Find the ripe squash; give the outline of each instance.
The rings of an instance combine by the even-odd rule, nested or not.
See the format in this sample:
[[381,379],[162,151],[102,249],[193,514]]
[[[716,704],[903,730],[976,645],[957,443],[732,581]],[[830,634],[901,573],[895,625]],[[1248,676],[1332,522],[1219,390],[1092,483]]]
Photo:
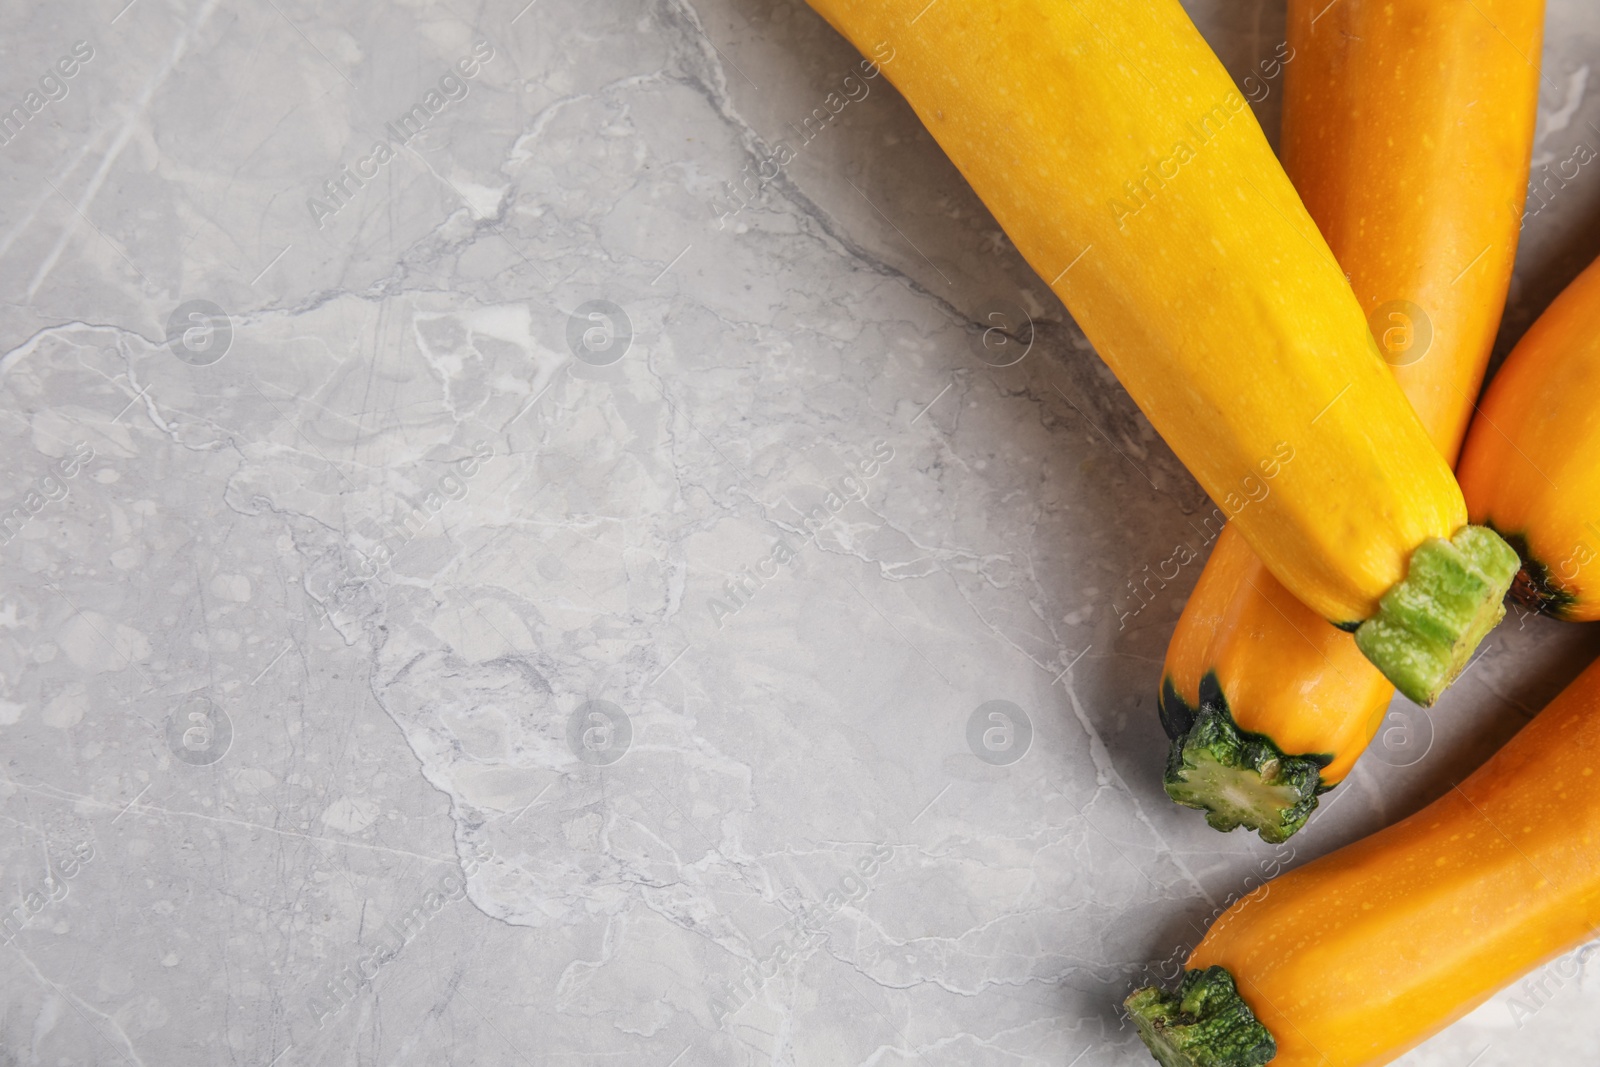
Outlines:
[[1577,621],[1600,620],[1600,406],[1600,264],[1597,260],[1566,288],[1519,342],[1491,384],[1471,428],[1460,468],[1470,510],[1503,534],[1525,560],[1512,592],[1528,605],[1555,617]]
[[[1514,261],[1536,117],[1544,0],[1501,0],[1478,7],[1419,0],[1290,0],[1282,141],[1286,168],[1349,277],[1400,384],[1444,458],[1455,459],[1496,335]],[[1164,785],[1176,802],[1206,810],[1210,824],[1225,831],[1244,824],[1272,843],[1284,840],[1305,824],[1321,793],[1343,780],[1382,723],[1394,688],[1364,659],[1354,640],[1302,605],[1269,573],[1232,526],[1224,527],[1168,647],[1158,707],[1172,743]],[[1591,580],[1600,606],[1599,562]]]
[[1214,924],[1189,957],[1178,997],[1150,987],[1133,992],[1124,1002],[1158,1061],[1169,1067],[1256,1067],[1380,1067],[1482,1004],[1499,988],[1593,936],[1600,917],[1600,759],[1600,663],[1594,664],[1476,773],[1423,810],[1364,839],[1278,877],[1234,903]]
[[1272,573],[1322,618],[1358,632],[1359,647],[1398,686],[1423,703],[1434,700],[1505,611],[1500,602],[1518,565],[1514,553],[1492,532],[1468,526],[1459,487],[1377,351],[1361,307],[1240,94],[1176,0],[812,0],[812,6],[864,52],[893,48],[887,74],[1033,267],[1049,282],[1130,395]]

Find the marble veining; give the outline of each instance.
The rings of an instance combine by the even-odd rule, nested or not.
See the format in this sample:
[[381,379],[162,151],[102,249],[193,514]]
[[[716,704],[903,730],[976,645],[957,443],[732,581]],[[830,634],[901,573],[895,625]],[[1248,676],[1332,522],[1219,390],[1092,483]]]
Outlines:
[[[1211,831],[1162,795],[1155,690],[1167,636],[1201,564],[1209,504],[888,84],[894,51],[863,58],[795,0],[514,0],[510,3],[117,0],[5,11],[0,106],[21,108],[0,142],[0,428],[0,816],[0,1064],[153,1064],[1102,1065],[1148,1062],[1115,1005],[1139,974],[1168,972],[1215,912],[1246,887],[1413,811],[1471,770],[1600,650],[1594,631],[1513,616],[1437,709],[1396,704],[1388,730],[1307,831],[1281,847]],[[1597,252],[1599,110],[1589,86],[1600,22],[1579,0],[1551,0],[1535,181],[1501,352]],[[1591,949],[1505,992],[1401,1062],[1417,1067],[1591,1062],[1600,1044]],[[1187,3],[1270,132],[1278,123],[1282,3]],[[1130,592],[1155,570],[1157,598]]]

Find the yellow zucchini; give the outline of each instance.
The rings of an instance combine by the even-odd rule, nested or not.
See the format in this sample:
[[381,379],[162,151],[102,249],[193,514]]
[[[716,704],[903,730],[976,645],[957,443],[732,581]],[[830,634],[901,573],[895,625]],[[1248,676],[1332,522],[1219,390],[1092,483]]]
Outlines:
[[[1383,346],[1394,373],[1442,455],[1455,458],[1492,349],[1514,261],[1537,108],[1544,0],[1481,0],[1482,7],[1420,0],[1290,0],[1282,139],[1286,169],[1346,272],[1379,337],[1408,348]],[[1379,727],[1394,690],[1365,660],[1353,640],[1302,605],[1270,574],[1231,526],[1223,530],[1182,615],[1166,656],[1160,702],[1162,721],[1172,740],[1164,785],[1176,802],[1208,811],[1208,821],[1222,831],[1245,825],[1269,841],[1282,841],[1305,824],[1319,793],[1342,781]]]
[[1559,618],[1580,621],[1600,620],[1600,264],[1598,260],[1573,281],[1520,341],[1491,384],[1470,432],[1460,467],[1470,512],[1503,534],[1525,559],[1512,592],[1532,607]]
[[1503,613],[1501,599],[1517,566],[1514,553],[1492,532],[1469,526],[1459,487],[1386,367],[1348,283],[1241,97],[1176,0],[812,0],[815,8],[865,53],[887,44],[897,57],[886,72],[1028,261],[1051,285],[1141,409],[1274,575],[1323,618],[1358,632],[1360,648],[1397,685],[1424,704],[1436,698]]

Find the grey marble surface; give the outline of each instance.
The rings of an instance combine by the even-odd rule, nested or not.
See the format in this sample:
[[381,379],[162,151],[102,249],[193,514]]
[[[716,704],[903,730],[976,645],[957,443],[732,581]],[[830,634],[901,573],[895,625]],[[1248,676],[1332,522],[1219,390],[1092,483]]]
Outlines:
[[[1058,1065],[1149,1063],[1113,1008],[1136,974],[1194,940],[1205,916],[1275,860],[1298,864],[1420,807],[1482,760],[1600,649],[1595,630],[1513,619],[1431,716],[1409,707],[1291,850],[1213,831],[1163,797],[1154,693],[1167,636],[1199,565],[1129,618],[1127,581],[1187,538],[1204,498],[884,80],[870,82],[808,140],[792,131],[851,74],[858,56],[796,0],[514,0],[508,4],[111,0],[6,6],[0,14],[0,103],[45,96],[0,150],[0,508],[28,514],[0,551],[0,904],[23,917],[0,950],[0,1064]],[[1600,966],[1592,962],[1499,997],[1403,1061],[1416,1066],[1593,1063],[1600,1050]],[[1538,165],[1599,145],[1600,18],[1584,0],[1552,0]],[[1600,175],[1587,169],[1528,224],[1502,350],[1600,248]],[[1283,40],[1282,3],[1194,0],[1189,9],[1241,81]],[[1032,348],[984,345],[988,314],[1029,317]],[[748,205],[725,199],[742,174],[757,174]],[[1279,91],[1269,84],[1257,112],[1275,129]],[[763,164],[785,138],[794,158]]]

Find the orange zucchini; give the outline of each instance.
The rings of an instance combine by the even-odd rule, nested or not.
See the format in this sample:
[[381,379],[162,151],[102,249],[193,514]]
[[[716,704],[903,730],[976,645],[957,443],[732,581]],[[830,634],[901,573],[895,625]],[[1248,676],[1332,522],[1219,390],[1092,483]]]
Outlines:
[[1462,483],[1471,511],[1499,530],[1524,558],[1512,592],[1525,603],[1555,617],[1578,621],[1600,620],[1600,264],[1598,260],[1573,281],[1520,341],[1492,382],[1470,431],[1461,465]]
[[[1544,0],[1487,0],[1479,7],[1420,0],[1291,0],[1283,121],[1285,167],[1344,268],[1403,389],[1444,458],[1455,458],[1494,342],[1514,261],[1536,116],[1538,68],[1543,19]],[[1172,741],[1164,784],[1176,802],[1206,810],[1210,824],[1225,831],[1243,825],[1280,842],[1304,825],[1320,793],[1342,781],[1380,726],[1394,689],[1363,657],[1354,640],[1308,610],[1273,577],[1231,525],[1223,529],[1168,648],[1160,698],[1162,720]]]
[[1385,367],[1356,297],[1245,103],[1176,0],[812,0],[812,5],[863,52],[895,56],[884,70],[1029,262],[1049,283],[1144,413],[1273,574],[1323,618],[1354,630],[1363,653],[1416,700],[1434,700],[1503,612],[1501,599],[1516,568],[1515,554],[1492,532],[1467,525],[1465,505],[1450,470]]
[[1597,662],[1478,771],[1420,813],[1267,883],[1228,908],[1189,957],[1178,997],[1150,988],[1135,991],[1125,1002],[1147,1043],[1166,1067],[1248,1067],[1269,1062],[1275,1067],[1380,1067],[1481,1004],[1499,988],[1593,936],[1600,913],[1600,667]]

